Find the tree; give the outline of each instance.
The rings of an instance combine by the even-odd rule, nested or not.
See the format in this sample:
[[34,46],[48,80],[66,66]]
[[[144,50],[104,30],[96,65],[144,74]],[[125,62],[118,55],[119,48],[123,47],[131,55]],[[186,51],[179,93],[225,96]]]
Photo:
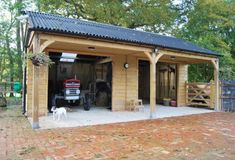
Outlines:
[[[198,45],[212,50],[223,55],[223,56],[220,60],[221,79],[235,79],[235,59],[233,58],[235,42],[235,1],[215,0],[192,0],[194,1],[185,0],[178,8],[181,14],[178,20],[180,27],[177,28],[174,33],[176,36],[192,42],[198,44]],[[191,65],[189,68],[189,73],[191,73],[189,77],[193,81],[197,81],[201,80],[206,81],[212,77],[213,72],[213,68],[208,66],[207,64],[202,64],[200,65]],[[202,74],[195,74],[193,73],[200,73]]]
[[[167,33],[172,35],[192,42],[221,54],[224,56],[220,60],[221,79],[235,79],[235,13],[235,0],[182,0],[182,3],[176,3],[176,1],[168,0],[35,0],[35,4],[39,11],[61,15],[74,18],[78,18],[90,20],[122,26],[134,29],[140,29],[153,32],[162,33]],[[19,29],[20,23],[15,20],[15,17],[19,16],[21,10],[28,6],[32,6],[29,0],[2,0],[0,3],[0,9],[3,11],[0,16],[3,17],[0,21],[0,80],[5,79],[12,80],[17,79],[21,79],[22,71],[21,49]],[[189,70],[189,79],[192,81],[209,81],[213,76],[213,66],[206,64],[201,64],[199,65],[190,65]],[[11,17],[10,19],[6,19],[5,17]],[[3,15],[7,12],[8,16]]]
[[[16,21],[16,40],[17,56],[18,54],[17,58],[17,62],[19,70],[18,73],[18,77],[19,77],[23,76],[22,63],[22,51],[21,44],[20,29],[20,21]],[[16,11],[16,16],[20,16],[21,14],[21,10],[23,9],[23,5],[22,0],[17,0],[15,5]]]
[[[15,80],[22,80],[22,64],[21,55],[22,51],[21,50],[21,46],[19,30],[19,22],[17,22],[16,18],[20,13],[21,8],[22,10],[22,0],[18,0],[15,2],[13,1],[3,0],[1,1],[0,2],[0,8],[2,11],[0,15],[2,17],[0,21],[0,58],[1,56],[0,65],[0,81],[4,80],[13,82]],[[13,86],[10,87],[13,88]]]
[[[5,8],[9,10],[10,12],[10,19],[7,21],[3,22],[4,26],[4,30],[2,31],[4,31],[2,36],[3,36],[5,42],[4,45],[5,50],[7,55],[8,55],[9,65],[8,64],[9,70],[9,80],[12,81],[14,80],[13,73],[14,75],[14,70],[13,55],[14,57],[10,44],[12,39],[11,36],[13,31],[13,27],[15,22],[15,19],[13,15],[13,7],[11,3],[6,1],[4,1]],[[10,87],[13,88],[13,86]]]
[[91,0],[37,0],[37,5],[39,10],[46,12],[63,15],[68,17],[79,18],[90,20],[122,26],[130,28],[142,28],[146,30],[157,32],[166,32],[170,30],[170,28],[174,22],[176,17],[178,13],[174,8],[172,2],[169,0]]

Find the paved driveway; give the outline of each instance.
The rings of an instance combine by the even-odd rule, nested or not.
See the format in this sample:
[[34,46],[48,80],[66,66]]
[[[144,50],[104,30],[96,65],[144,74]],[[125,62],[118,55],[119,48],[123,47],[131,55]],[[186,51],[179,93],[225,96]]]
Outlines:
[[92,126],[73,128],[69,128],[41,130],[32,130],[27,119],[20,115],[20,108],[12,108],[0,111],[0,160],[11,159],[38,159],[42,160],[65,159],[71,160],[76,159],[133,159],[160,160],[167,159],[174,160],[178,159],[185,160],[197,159],[206,160],[217,160],[221,159],[230,160],[235,160],[235,113],[220,113],[216,112],[200,114],[188,116],[167,118],[155,120],[147,120],[132,122]]

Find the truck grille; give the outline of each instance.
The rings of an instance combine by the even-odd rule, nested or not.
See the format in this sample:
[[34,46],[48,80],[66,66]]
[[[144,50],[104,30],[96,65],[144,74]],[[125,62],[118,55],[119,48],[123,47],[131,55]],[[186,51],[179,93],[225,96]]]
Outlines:
[[77,89],[68,89],[69,91],[69,95],[77,95],[76,92]]

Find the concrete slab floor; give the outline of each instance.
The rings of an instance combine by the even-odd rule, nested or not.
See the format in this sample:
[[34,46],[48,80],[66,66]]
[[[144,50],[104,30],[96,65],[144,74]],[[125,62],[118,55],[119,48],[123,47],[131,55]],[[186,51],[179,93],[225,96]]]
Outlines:
[[[145,105],[145,107],[144,111],[138,111],[136,112],[132,111],[112,112],[109,110],[103,107],[92,107],[89,111],[85,111],[82,107],[74,109],[73,110],[72,112],[67,112],[67,119],[62,118],[60,121],[54,120],[53,121],[53,117],[51,113],[47,116],[41,117],[39,118],[40,129],[62,128],[67,127],[72,127],[87,126],[91,125],[108,124],[113,123],[126,122],[142,120],[146,120],[150,118],[150,112],[149,105]],[[215,112],[214,110],[204,109],[204,108],[182,107],[173,107],[157,105],[156,108],[156,112],[154,115],[153,119],[157,119],[161,118],[170,117],[182,116],[196,114]],[[29,118],[30,123],[32,124],[32,120],[33,119]]]

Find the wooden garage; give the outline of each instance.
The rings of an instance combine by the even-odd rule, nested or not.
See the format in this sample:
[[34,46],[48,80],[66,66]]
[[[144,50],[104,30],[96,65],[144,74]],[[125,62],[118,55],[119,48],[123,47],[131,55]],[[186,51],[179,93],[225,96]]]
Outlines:
[[[94,22],[68,18],[56,15],[36,12],[25,12],[24,14],[28,16],[25,28],[24,44],[26,53],[32,52],[34,54],[42,52],[46,54],[52,53],[71,53],[85,56],[108,57],[102,61],[108,60],[112,65],[112,111],[121,111],[126,109],[131,100],[144,99],[148,99],[151,109],[150,118],[156,110],[156,104],[162,101],[164,97],[172,98],[177,102],[177,106],[186,106],[186,84],[188,72],[187,67],[189,64],[210,63],[214,66],[215,97],[215,109],[219,111],[218,100],[218,54],[177,38],[147,32],[139,31],[111,25]],[[28,60],[25,69],[25,102],[26,114],[33,117],[33,127],[37,129],[38,123],[38,116],[47,115],[48,111],[48,95],[49,67],[44,65],[39,67],[34,65]]]

